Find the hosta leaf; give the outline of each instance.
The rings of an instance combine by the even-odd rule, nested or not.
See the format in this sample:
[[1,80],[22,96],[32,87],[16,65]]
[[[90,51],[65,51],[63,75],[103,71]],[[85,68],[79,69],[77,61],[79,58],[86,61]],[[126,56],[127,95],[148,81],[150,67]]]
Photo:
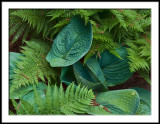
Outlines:
[[93,115],[112,115],[112,113],[106,111],[106,110],[99,106],[91,106],[88,111],[87,113]]
[[138,92],[138,93],[140,97],[140,104],[138,109],[136,113],[138,115],[150,115],[151,113],[151,95],[150,91],[147,90],[142,88],[136,87],[131,88],[135,90]]
[[136,113],[136,115],[151,115],[151,110],[150,106],[141,100],[140,103],[140,104]]
[[76,76],[77,83],[80,83],[85,86],[89,86],[87,87],[97,91],[103,91],[107,90],[107,86],[106,88],[105,85],[98,80],[97,81],[97,77],[91,73],[88,69],[79,62],[78,62],[74,64],[73,67],[75,78]]
[[29,91],[33,90],[33,85],[29,85],[27,86],[23,86],[19,88],[14,90],[11,92],[10,93],[10,97],[9,95],[10,99],[18,99],[29,92]]
[[135,90],[131,89],[125,89],[123,90],[119,90],[111,91],[100,93],[96,96],[96,102],[100,104],[101,106],[105,106],[110,112],[113,112],[110,114],[123,115],[134,115],[136,112],[138,108],[140,101],[139,95],[138,94]]
[[136,90],[138,93],[140,97],[140,99],[147,103],[149,105],[151,105],[151,95],[150,91],[147,90],[142,88],[136,87],[132,87],[132,89]]
[[[24,94],[21,98],[22,99],[25,101],[26,101],[32,105],[37,109],[37,106],[34,105],[36,105],[35,102],[34,90],[33,85],[32,86],[33,89],[28,92],[29,93]],[[47,87],[48,86],[43,83],[39,82],[38,84],[39,85],[35,87],[41,99],[44,99],[45,97],[45,92]]]
[[[33,85],[29,84],[31,85],[23,86],[19,87],[21,88],[16,89],[11,92],[10,93],[10,97],[9,95],[10,99],[18,99],[24,96],[31,91],[33,91]],[[45,90],[46,89],[46,85],[43,83],[39,82],[38,84],[39,85],[35,87],[38,89]]]
[[95,91],[105,91],[107,90],[107,86],[106,88],[101,81],[99,81],[97,77],[87,68],[80,63],[82,62],[77,62],[71,66],[63,67],[62,69],[61,78],[61,82],[63,82],[68,85],[72,82],[75,82],[76,81],[75,85],[76,83],[76,85],[81,84],[83,86],[85,86]]
[[130,72],[129,67],[127,56],[127,52],[125,48],[125,47],[120,46],[122,47],[116,49],[116,50],[119,54],[122,59],[119,58],[115,56],[107,51],[105,51],[101,54],[101,58],[98,60],[101,68],[103,72],[107,82],[108,87],[109,86],[113,86],[123,83],[131,77],[133,73]]
[[73,66],[66,66],[68,67],[63,67],[62,70],[60,80],[61,78],[61,82],[63,82],[68,85],[72,82],[75,82],[76,81],[73,70]]
[[100,66],[97,60],[95,59],[97,58],[91,58],[87,60],[85,64],[87,68],[92,72],[90,73],[94,73],[92,74],[96,76],[94,77],[97,77],[98,81],[103,83],[105,87],[107,87],[107,83],[104,76]]
[[52,45],[52,47],[46,58],[46,59],[50,64],[53,67],[61,67],[68,66],[73,64],[83,57],[88,51],[91,46],[92,40],[92,29],[90,21],[85,27],[85,23],[83,19],[79,16],[76,16],[72,18],[70,23],[62,29],[55,39]]
[[9,58],[10,56],[9,63],[9,72],[10,76],[9,74],[9,79],[12,79],[13,78],[12,74],[13,76],[14,72],[13,70],[16,68],[17,68],[16,61],[19,61],[21,56],[24,55],[19,53],[13,52],[9,52]]

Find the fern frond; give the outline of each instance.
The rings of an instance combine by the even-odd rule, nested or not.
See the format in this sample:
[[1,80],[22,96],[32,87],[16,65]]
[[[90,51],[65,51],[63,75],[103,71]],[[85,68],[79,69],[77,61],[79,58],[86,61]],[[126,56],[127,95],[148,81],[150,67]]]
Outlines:
[[127,26],[126,23],[124,19],[124,16],[120,11],[116,10],[110,10],[116,17],[120,23],[120,25],[124,27],[126,30]]
[[147,17],[147,15],[143,16],[141,16],[137,18],[130,24],[130,28],[131,28],[140,32],[146,32],[144,30],[145,28],[150,26],[151,24],[151,17]]
[[9,111],[9,115],[15,115],[15,113],[13,113],[10,109]]
[[[70,21],[65,19],[61,21],[60,21],[56,24],[55,24],[53,28],[61,27],[69,23]],[[51,27],[51,29],[52,29],[52,28]]]
[[41,40],[35,39],[33,39],[28,42],[26,42],[27,44],[27,46],[21,47],[24,49],[20,51],[25,55],[19,59],[22,61],[18,61],[17,64],[18,69],[13,70],[15,74],[14,74],[13,84],[11,88],[12,89],[18,88],[22,86],[23,84],[23,86],[36,83],[37,85],[38,83],[38,79],[40,79],[43,81],[45,81],[44,77],[47,78],[48,81],[51,82],[51,76],[54,80],[55,76],[54,69],[50,67],[50,64],[46,61],[45,57],[50,49],[51,45],[50,43],[47,43]]
[[[88,90],[87,88],[83,88],[85,87],[80,88],[80,84],[77,88],[72,82],[67,88],[65,93],[61,83],[61,85],[59,88],[55,85],[53,85],[53,91],[49,84],[47,88],[47,92],[44,100],[37,98],[38,96],[36,89],[34,91],[35,97],[35,105],[32,105],[21,99],[22,103],[21,107],[27,108],[28,109],[24,109],[25,114],[31,114],[35,115],[40,114],[46,115],[44,114],[65,115],[63,114],[68,115],[82,114],[87,113],[91,100],[95,98],[94,93],[93,94],[92,90]],[[43,108],[41,107],[38,108],[38,110],[35,110],[37,109],[32,107],[37,105],[40,106],[43,106]],[[18,114],[22,114],[19,111],[19,110],[16,109]],[[43,102],[43,104],[41,105],[39,104]],[[13,102],[15,102],[14,99]],[[17,107],[16,105],[15,107]]]
[[121,58],[117,52],[115,51],[116,47],[120,46],[115,42],[114,43],[114,39],[111,33],[107,31],[103,32],[105,33],[100,33],[94,32],[93,35],[93,41],[90,49],[85,56],[84,60],[84,64],[87,60],[88,59],[90,58],[94,55],[99,56],[99,54],[101,54],[104,50],[108,50],[109,52],[113,54],[119,58]]
[[52,18],[49,20],[51,21],[65,14],[66,13],[67,13],[71,10],[65,9],[53,9],[55,10],[50,10],[47,14],[47,16],[51,16]]
[[10,44],[12,44],[18,40],[23,34],[22,40],[26,40],[29,33],[30,31],[31,33],[31,30],[28,24],[24,22],[19,18],[14,16],[10,16],[10,21],[9,25],[10,29],[9,32],[9,36],[12,36],[13,34],[13,38]]
[[43,28],[48,26],[49,24],[49,19],[46,15],[48,11],[49,10],[40,10],[32,9],[34,10],[30,9],[22,9],[18,10],[10,14],[18,17],[19,17],[23,20],[22,21],[28,22],[29,25],[33,27],[33,30],[36,26],[36,30],[38,34],[39,33],[43,31]]
[[128,53],[128,57],[130,61],[129,63],[131,72],[134,72],[140,69],[148,71],[150,69],[151,59],[151,48],[150,43],[148,43],[143,37],[142,39],[132,40],[128,40],[127,39],[126,44],[128,47],[127,49]]
[[128,9],[123,9],[122,14],[126,17],[131,19],[134,20],[138,17],[138,13],[134,10]]
[[138,71],[138,72],[140,75],[141,76],[150,84],[151,84],[151,80],[149,75],[149,71],[139,70]]
[[26,112],[26,114],[31,115],[35,114],[36,112],[34,108],[31,104],[26,101],[25,101],[22,99],[20,99],[20,100],[24,107]]
[[23,104],[22,106],[20,101],[19,105],[14,99],[11,99],[14,109],[15,107],[16,113],[16,114],[20,115],[24,115],[27,114],[26,109],[25,111]]

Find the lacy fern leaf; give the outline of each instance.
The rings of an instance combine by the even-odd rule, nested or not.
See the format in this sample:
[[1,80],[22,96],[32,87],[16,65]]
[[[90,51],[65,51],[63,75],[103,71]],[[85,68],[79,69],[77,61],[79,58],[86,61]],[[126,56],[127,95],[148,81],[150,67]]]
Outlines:
[[31,26],[32,26],[33,29],[36,28],[36,31],[38,34],[43,31],[43,36],[45,37],[50,33],[51,23],[49,21],[50,18],[46,16],[48,11],[49,10],[45,10],[33,9],[34,10],[30,9],[22,9],[15,11],[12,13],[10,14],[13,15],[22,19],[22,21],[26,22]]
[[30,26],[25,22],[23,21],[18,17],[11,15],[10,18],[9,26],[10,30],[9,31],[9,35],[10,37],[13,36],[13,40],[12,38],[10,45],[11,44],[15,43],[19,38],[20,40],[20,38],[23,34],[22,40],[26,40],[29,33],[30,32],[31,32]]
[[51,82],[51,77],[54,78],[55,78],[54,68],[51,68],[49,63],[47,62],[45,58],[49,50],[50,50],[51,44],[43,41],[41,40],[35,39],[29,40],[31,41],[26,42],[27,46],[23,46],[21,52],[25,55],[19,59],[21,60],[17,62],[17,66],[18,68],[13,70],[15,74],[13,74],[13,84],[11,88],[12,89],[18,88],[22,86],[23,84],[23,86],[36,83],[37,85],[38,83],[38,79],[41,79],[44,83],[46,77],[48,81]]
[[[37,90],[35,88],[34,90],[34,94],[35,104],[33,105],[21,99],[21,101],[22,105],[19,105],[14,101],[16,100],[12,100],[13,104],[17,111],[17,114],[21,114],[38,115],[38,114],[45,115],[68,115],[82,114],[87,113],[89,106],[91,103],[92,99],[96,98],[95,97],[93,92],[84,87],[80,88],[80,84],[77,88],[72,82],[67,88],[65,92],[64,90],[61,83],[60,87],[57,87],[57,85],[53,85],[53,86],[48,85],[45,98],[43,99],[40,98],[39,94],[37,94]],[[19,110],[22,110],[23,108],[23,113]],[[19,107],[17,110],[18,105]],[[36,106],[38,106],[37,107],[33,107]],[[38,107],[38,109],[36,108]]]
[[130,61],[129,63],[130,65],[130,71],[133,72],[134,72],[140,69],[147,71],[151,70],[150,69],[151,59],[151,48],[150,43],[148,43],[143,37],[142,39],[132,40],[128,40],[127,39],[126,44],[128,47],[127,49],[128,53],[128,57]]

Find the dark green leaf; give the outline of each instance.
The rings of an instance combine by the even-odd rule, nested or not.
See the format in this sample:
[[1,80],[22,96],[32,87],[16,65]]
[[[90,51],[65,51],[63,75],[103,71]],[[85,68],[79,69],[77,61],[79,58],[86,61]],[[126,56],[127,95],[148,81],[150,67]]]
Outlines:
[[13,69],[14,70],[16,67],[17,69],[17,65],[16,62],[20,60],[20,58],[23,54],[18,53],[14,52],[9,52],[9,75],[10,73],[9,79],[13,79],[13,76],[12,76],[14,73]]
[[76,16],[74,17],[73,17],[70,23],[62,29],[58,35],[54,40],[52,47],[46,58],[46,59],[50,64],[53,67],[62,67],[74,64],[76,62],[84,56],[88,51],[91,46],[92,40],[92,28],[91,23],[88,23],[85,27],[84,21],[81,17],[77,16]]
[[101,68],[103,72],[107,82],[108,87],[109,86],[113,86],[123,83],[131,77],[133,73],[130,72],[129,67],[127,56],[127,52],[125,48],[125,47],[120,46],[122,47],[116,49],[116,50],[119,54],[122,59],[119,58],[115,56],[109,52],[108,51],[104,51],[101,55],[101,58],[98,60]]
[[140,99],[140,104],[138,109],[136,113],[138,115],[150,115],[151,113],[151,95],[150,91],[147,90],[142,88],[136,87],[131,88],[135,90],[138,92]]

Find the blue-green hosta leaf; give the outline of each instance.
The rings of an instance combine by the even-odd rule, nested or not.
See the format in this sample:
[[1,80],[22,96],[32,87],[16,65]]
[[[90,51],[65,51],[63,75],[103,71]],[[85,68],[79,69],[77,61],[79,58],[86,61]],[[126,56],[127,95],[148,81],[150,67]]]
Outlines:
[[61,82],[63,82],[68,85],[72,83],[70,82],[75,82],[76,81],[73,70],[73,66],[67,66],[62,68],[61,77],[60,78]]
[[150,115],[151,113],[151,95],[150,91],[147,90],[142,88],[137,87],[133,87],[132,89],[136,90],[138,93],[140,97],[140,105],[136,113],[138,115]]
[[127,52],[125,48],[125,47],[120,46],[122,47],[116,49],[116,50],[119,54],[122,59],[119,58],[115,56],[109,52],[108,51],[104,51],[101,55],[101,58],[99,59],[98,60],[101,68],[104,74],[108,86],[113,86],[123,83],[131,77],[133,73],[130,72],[129,67],[127,56]]
[[149,105],[151,105],[151,92],[145,89],[138,87],[133,87],[130,89],[133,89],[137,91],[140,97],[140,99],[147,103]]
[[52,47],[46,58],[46,59],[50,64],[53,67],[63,67],[71,65],[78,61],[80,59],[87,53],[91,46],[92,40],[92,29],[90,21],[85,27],[85,23],[83,19],[79,16],[76,16],[72,18],[70,23],[62,29],[54,40]]
[[151,115],[151,108],[148,104],[141,100],[140,103],[140,104],[136,113],[136,115]]
[[33,85],[29,85],[27,86],[23,86],[19,88],[14,90],[15,91],[10,92],[10,97],[9,95],[10,99],[18,99],[29,92],[29,91],[33,90]]
[[[35,109],[38,110],[38,108],[36,104],[35,103],[35,97],[33,85],[32,86],[33,89],[28,92],[21,97],[22,100],[26,101],[32,105],[32,107],[33,105]],[[45,92],[47,88],[47,87],[48,86],[43,83],[39,82],[38,84],[39,85],[35,87],[41,99],[44,100],[45,98]]]
[[76,85],[81,84],[82,86],[86,86],[90,89],[93,89],[95,91],[103,91],[107,90],[107,87],[104,86],[102,82],[99,81],[95,75],[92,75],[94,74],[79,62],[76,62],[74,65],[65,67],[62,68],[61,77],[61,82],[63,82],[68,85],[72,82],[75,82]]
[[78,62],[74,64],[73,67],[74,74],[78,84],[79,83],[80,83],[85,86],[89,86],[87,87],[90,88],[96,91],[103,91],[107,90],[107,86],[106,88],[105,86],[102,82],[98,81],[96,76],[91,73],[88,69],[79,62]]
[[[23,86],[19,88],[14,90],[11,92],[10,93],[10,97],[9,95],[10,99],[18,99],[24,96],[30,92],[33,92],[33,85],[29,85],[27,86]],[[35,87],[38,89],[40,89],[45,90],[47,86],[43,83],[39,82],[38,84],[39,85]]]
[[96,96],[96,102],[100,104],[101,106],[105,106],[110,112],[113,112],[110,114],[121,115],[134,115],[136,112],[140,103],[140,99],[138,94],[135,90],[131,89],[126,89],[122,90],[117,90],[111,91],[100,93]]
[[107,83],[104,76],[100,66],[96,58],[91,58],[87,60],[85,64],[88,69],[88,71],[89,69],[92,74],[93,72],[93,75],[97,78],[99,82],[102,82],[105,87],[107,87]]
[[14,71],[13,71],[16,67],[17,69],[16,62],[17,61],[19,61],[21,56],[24,55],[19,53],[13,52],[9,52],[9,79],[12,79],[13,77]]

